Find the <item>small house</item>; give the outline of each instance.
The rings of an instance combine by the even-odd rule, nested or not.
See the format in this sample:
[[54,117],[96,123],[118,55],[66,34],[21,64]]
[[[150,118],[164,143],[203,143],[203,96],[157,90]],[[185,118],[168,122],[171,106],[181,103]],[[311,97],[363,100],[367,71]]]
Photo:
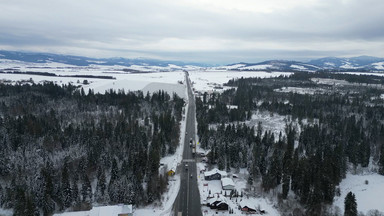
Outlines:
[[255,210],[257,209],[255,204],[251,202],[248,200],[242,200],[239,204],[242,212],[249,213],[254,213],[258,212]]
[[225,190],[233,190],[235,189],[235,185],[232,179],[230,178],[225,177],[227,178],[222,178],[221,181],[222,189]]
[[214,168],[216,169],[212,169],[214,170],[204,172],[204,179],[207,180],[220,180],[222,178],[227,176],[227,173],[225,171],[221,171],[221,170]]
[[219,194],[215,194],[213,198],[210,198],[207,202],[207,206],[211,208],[211,209],[224,210],[228,210],[228,203],[227,199],[223,195],[218,193]]

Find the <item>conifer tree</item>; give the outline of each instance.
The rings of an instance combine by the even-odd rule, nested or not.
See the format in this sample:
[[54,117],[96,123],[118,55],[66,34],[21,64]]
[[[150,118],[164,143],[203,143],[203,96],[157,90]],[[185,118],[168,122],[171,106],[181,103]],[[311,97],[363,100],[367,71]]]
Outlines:
[[72,188],[72,193],[71,191],[72,199],[72,203],[76,205],[77,204],[78,204],[80,200],[79,191],[76,178],[73,179]]
[[287,148],[284,154],[283,161],[283,174],[282,181],[283,179],[282,190],[282,195],[283,199],[286,199],[289,191],[290,186],[290,182],[292,171],[292,159],[294,147],[295,131],[292,127],[293,126],[288,126],[287,129]]
[[384,175],[384,125],[381,126],[381,127],[379,139],[380,143],[379,142],[380,147],[380,151],[379,166],[379,173],[382,175]]
[[99,176],[98,177],[97,183],[96,190],[95,198],[97,202],[102,203],[105,201],[106,189],[106,178],[105,174],[103,170],[101,170],[101,172]]
[[92,201],[92,189],[91,184],[87,175],[85,174],[84,174],[82,187],[81,189],[82,197],[82,201],[87,202],[88,202],[88,203]]
[[62,175],[61,187],[62,191],[61,193],[62,197],[61,199],[63,202],[64,207],[67,208],[71,206],[72,202],[72,191],[70,183],[69,178],[68,164],[65,163],[63,168]]
[[355,196],[356,195],[351,192],[350,192],[346,195],[344,203],[345,204],[344,215],[345,216],[357,216],[357,205]]
[[15,205],[13,209],[14,211],[13,215],[16,216],[22,216],[25,214],[26,204],[25,190],[22,187],[18,186],[16,188],[15,195],[15,199],[14,201]]

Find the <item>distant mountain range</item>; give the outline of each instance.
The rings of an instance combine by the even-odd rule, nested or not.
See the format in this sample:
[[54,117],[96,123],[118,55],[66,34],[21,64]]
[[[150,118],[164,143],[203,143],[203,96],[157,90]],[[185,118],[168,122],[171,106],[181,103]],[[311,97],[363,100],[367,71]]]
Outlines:
[[[245,71],[327,71],[357,71],[372,72],[376,71],[380,72],[384,72],[384,58],[380,58],[368,56],[361,56],[359,57],[345,58],[329,57],[317,59],[306,62],[279,60],[273,60],[256,63],[244,63],[244,62],[227,65],[225,66],[213,67],[213,69],[222,70]],[[119,58],[92,58],[79,56],[63,55],[47,53],[20,52],[14,51],[8,51],[0,50],[0,59],[11,60],[32,63],[48,63],[53,62],[77,66],[104,65],[111,66],[116,65],[129,67],[134,65],[143,66],[148,66],[167,67],[170,65],[174,65],[182,67],[189,65],[203,67],[207,67],[210,65],[195,63],[189,63],[178,61],[170,61],[151,59],[139,58],[135,59]]]
[[13,51],[8,51],[0,50],[0,59],[4,59],[20,61],[32,63],[45,63],[54,62],[71,65],[78,66],[102,65],[106,65],[110,66],[113,65],[126,66],[128,67],[134,65],[167,67],[170,64],[180,66],[192,65],[195,66],[205,66],[207,65],[196,63],[189,63],[178,61],[168,61],[153,59],[139,58],[135,59],[119,58],[121,57],[113,58],[92,58],[79,56],[65,55],[46,53],[23,52]]
[[359,56],[361,57],[345,58],[329,57],[312,60],[306,63],[302,62],[294,61],[276,60],[268,61],[257,63],[239,63],[227,65],[228,66],[216,67],[219,69],[233,70],[248,71],[290,71],[356,71],[371,72],[375,71],[384,72],[384,58],[380,58],[367,56]]

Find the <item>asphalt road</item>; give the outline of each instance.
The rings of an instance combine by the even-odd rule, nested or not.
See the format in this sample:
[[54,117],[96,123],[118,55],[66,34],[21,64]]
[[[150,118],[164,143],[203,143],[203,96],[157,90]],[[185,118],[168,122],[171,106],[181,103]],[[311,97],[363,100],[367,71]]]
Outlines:
[[[194,97],[188,75],[188,73],[186,73],[188,91],[188,95],[189,101],[187,117],[186,122],[186,134],[184,144],[183,161],[181,167],[179,167],[181,180],[179,192],[174,204],[174,215],[179,216],[202,216],[200,198],[197,182],[196,171],[196,163],[192,154],[192,149],[189,145],[190,139],[195,140],[195,133],[196,135],[195,126],[196,109],[195,104]],[[189,166],[186,169],[186,163]]]

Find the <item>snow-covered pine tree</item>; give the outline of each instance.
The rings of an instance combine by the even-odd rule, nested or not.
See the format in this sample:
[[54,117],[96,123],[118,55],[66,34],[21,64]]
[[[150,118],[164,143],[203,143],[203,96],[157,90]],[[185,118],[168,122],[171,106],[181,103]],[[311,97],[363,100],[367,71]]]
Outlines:
[[357,209],[357,205],[356,201],[355,194],[351,192],[350,192],[346,195],[344,203],[345,204],[344,215],[345,216],[357,216],[358,214]]

